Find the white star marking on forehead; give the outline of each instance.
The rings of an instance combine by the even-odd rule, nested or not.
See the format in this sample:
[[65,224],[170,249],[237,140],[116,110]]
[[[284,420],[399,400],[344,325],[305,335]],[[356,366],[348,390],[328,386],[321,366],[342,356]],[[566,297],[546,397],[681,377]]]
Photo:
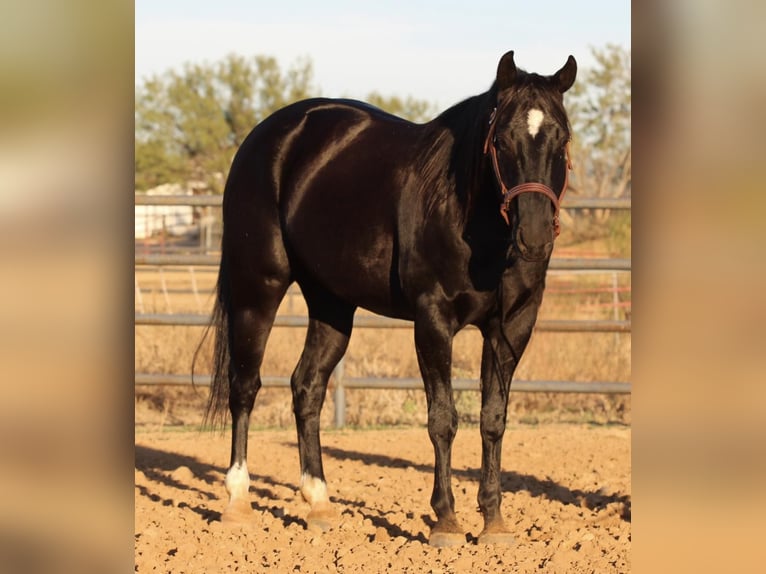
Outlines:
[[528,126],[528,132],[532,137],[536,136],[539,131],[539,129],[544,117],[544,115],[542,111],[538,109],[530,109],[527,116]]

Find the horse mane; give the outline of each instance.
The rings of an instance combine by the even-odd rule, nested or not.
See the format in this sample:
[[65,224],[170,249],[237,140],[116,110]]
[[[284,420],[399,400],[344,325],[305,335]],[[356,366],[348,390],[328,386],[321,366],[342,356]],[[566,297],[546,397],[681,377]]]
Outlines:
[[495,99],[496,91],[494,85],[489,91],[469,98],[447,109],[426,125],[422,140],[424,145],[418,161],[418,167],[421,178],[422,193],[426,201],[426,217],[428,217],[452,195],[456,194],[463,211],[463,224],[467,217],[474,196],[480,186],[483,150],[483,140]]

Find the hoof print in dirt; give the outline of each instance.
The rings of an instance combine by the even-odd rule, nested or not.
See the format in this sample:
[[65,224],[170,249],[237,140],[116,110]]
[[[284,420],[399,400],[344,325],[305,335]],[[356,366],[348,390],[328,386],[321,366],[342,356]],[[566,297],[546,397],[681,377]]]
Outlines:
[[309,517],[307,521],[307,530],[316,533],[324,533],[335,529],[337,525],[336,521],[330,518],[322,517]]
[[477,543],[481,545],[503,545],[510,546],[515,544],[515,538],[511,533],[505,532],[489,532],[487,533],[483,533],[478,536]]
[[254,515],[251,507],[249,503],[245,501],[232,501],[227,507],[221,515],[221,522],[225,524],[234,526],[239,525],[248,525],[252,520]]

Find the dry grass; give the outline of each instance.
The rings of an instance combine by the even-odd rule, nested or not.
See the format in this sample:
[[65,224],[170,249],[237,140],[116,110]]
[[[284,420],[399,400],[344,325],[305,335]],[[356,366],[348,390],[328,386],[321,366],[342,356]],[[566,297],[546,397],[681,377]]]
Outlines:
[[[630,381],[631,337],[629,333],[562,333],[535,332],[514,378],[525,380]],[[623,319],[630,310],[630,275],[605,273],[590,275],[558,274],[550,276],[540,319]],[[531,423],[558,421],[630,423],[630,397],[623,395],[579,395],[544,393],[512,393],[510,409],[511,421]],[[208,313],[211,307],[215,273],[208,270],[176,268],[172,270],[137,270],[136,310],[148,313]],[[345,377],[420,377],[410,329],[357,329],[353,334],[345,361]],[[137,326],[135,330],[135,372],[186,374],[190,372],[192,356],[202,334],[202,328]],[[347,390],[347,423],[351,425],[426,424],[425,396],[422,390],[391,390],[385,391]],[[137,386],[136,391],[136,424],[156,425],[195,424],[201,421],[207,389]],[[264,375],[289,376],[298,360],[306,329],[276,327],[268,342],[262,371]],[[268,427],[293,426],[289,389],[265,388],[260,392],[253,416],[253,425]],[[467,329],[456,337],[453,349],[453,377],[478,379],[482,339],[476,329]],[[460,419],[466,423],[478,423],[479,393],[467,391],[455,393]],[[304,314],[305,306],[301,296],[287,296],[280,309],[280,314]],[[332,392],[328,395],[321,419],[326,427],[333,424]],[[207,372],[208,359],[203,359],[197,371]],[[615,292],[607,290],[616,286],[619,305],[615,305]],[[209,356],[209,345],[203,355]]]

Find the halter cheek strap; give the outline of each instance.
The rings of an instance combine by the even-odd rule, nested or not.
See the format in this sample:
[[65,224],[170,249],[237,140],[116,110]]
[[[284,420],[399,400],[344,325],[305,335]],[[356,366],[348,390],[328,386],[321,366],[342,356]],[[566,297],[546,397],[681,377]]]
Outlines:
[[497,112],[497,108],[494,108],[490,117],[488,134],[484,144],[484,154],[490,153],[496,178],[501,188],[503,199],[500,206],[500,212],[506,224],[510,225],[508,214],[512,200],[523,193],[541,193],[550,199],[554,206],[554,212],[553,225],[556,238],[560,233],[560,224],[559,217],[560,205],[568,186],[568,178],[572,165],[569,153],[569,142],[567,142],[565,149],[567,164],[564,183],[560,195],[557,197],[551,188],[542,183],[534,182],[523,183],[508,189],[504,183],[499,168],[494,138]]

